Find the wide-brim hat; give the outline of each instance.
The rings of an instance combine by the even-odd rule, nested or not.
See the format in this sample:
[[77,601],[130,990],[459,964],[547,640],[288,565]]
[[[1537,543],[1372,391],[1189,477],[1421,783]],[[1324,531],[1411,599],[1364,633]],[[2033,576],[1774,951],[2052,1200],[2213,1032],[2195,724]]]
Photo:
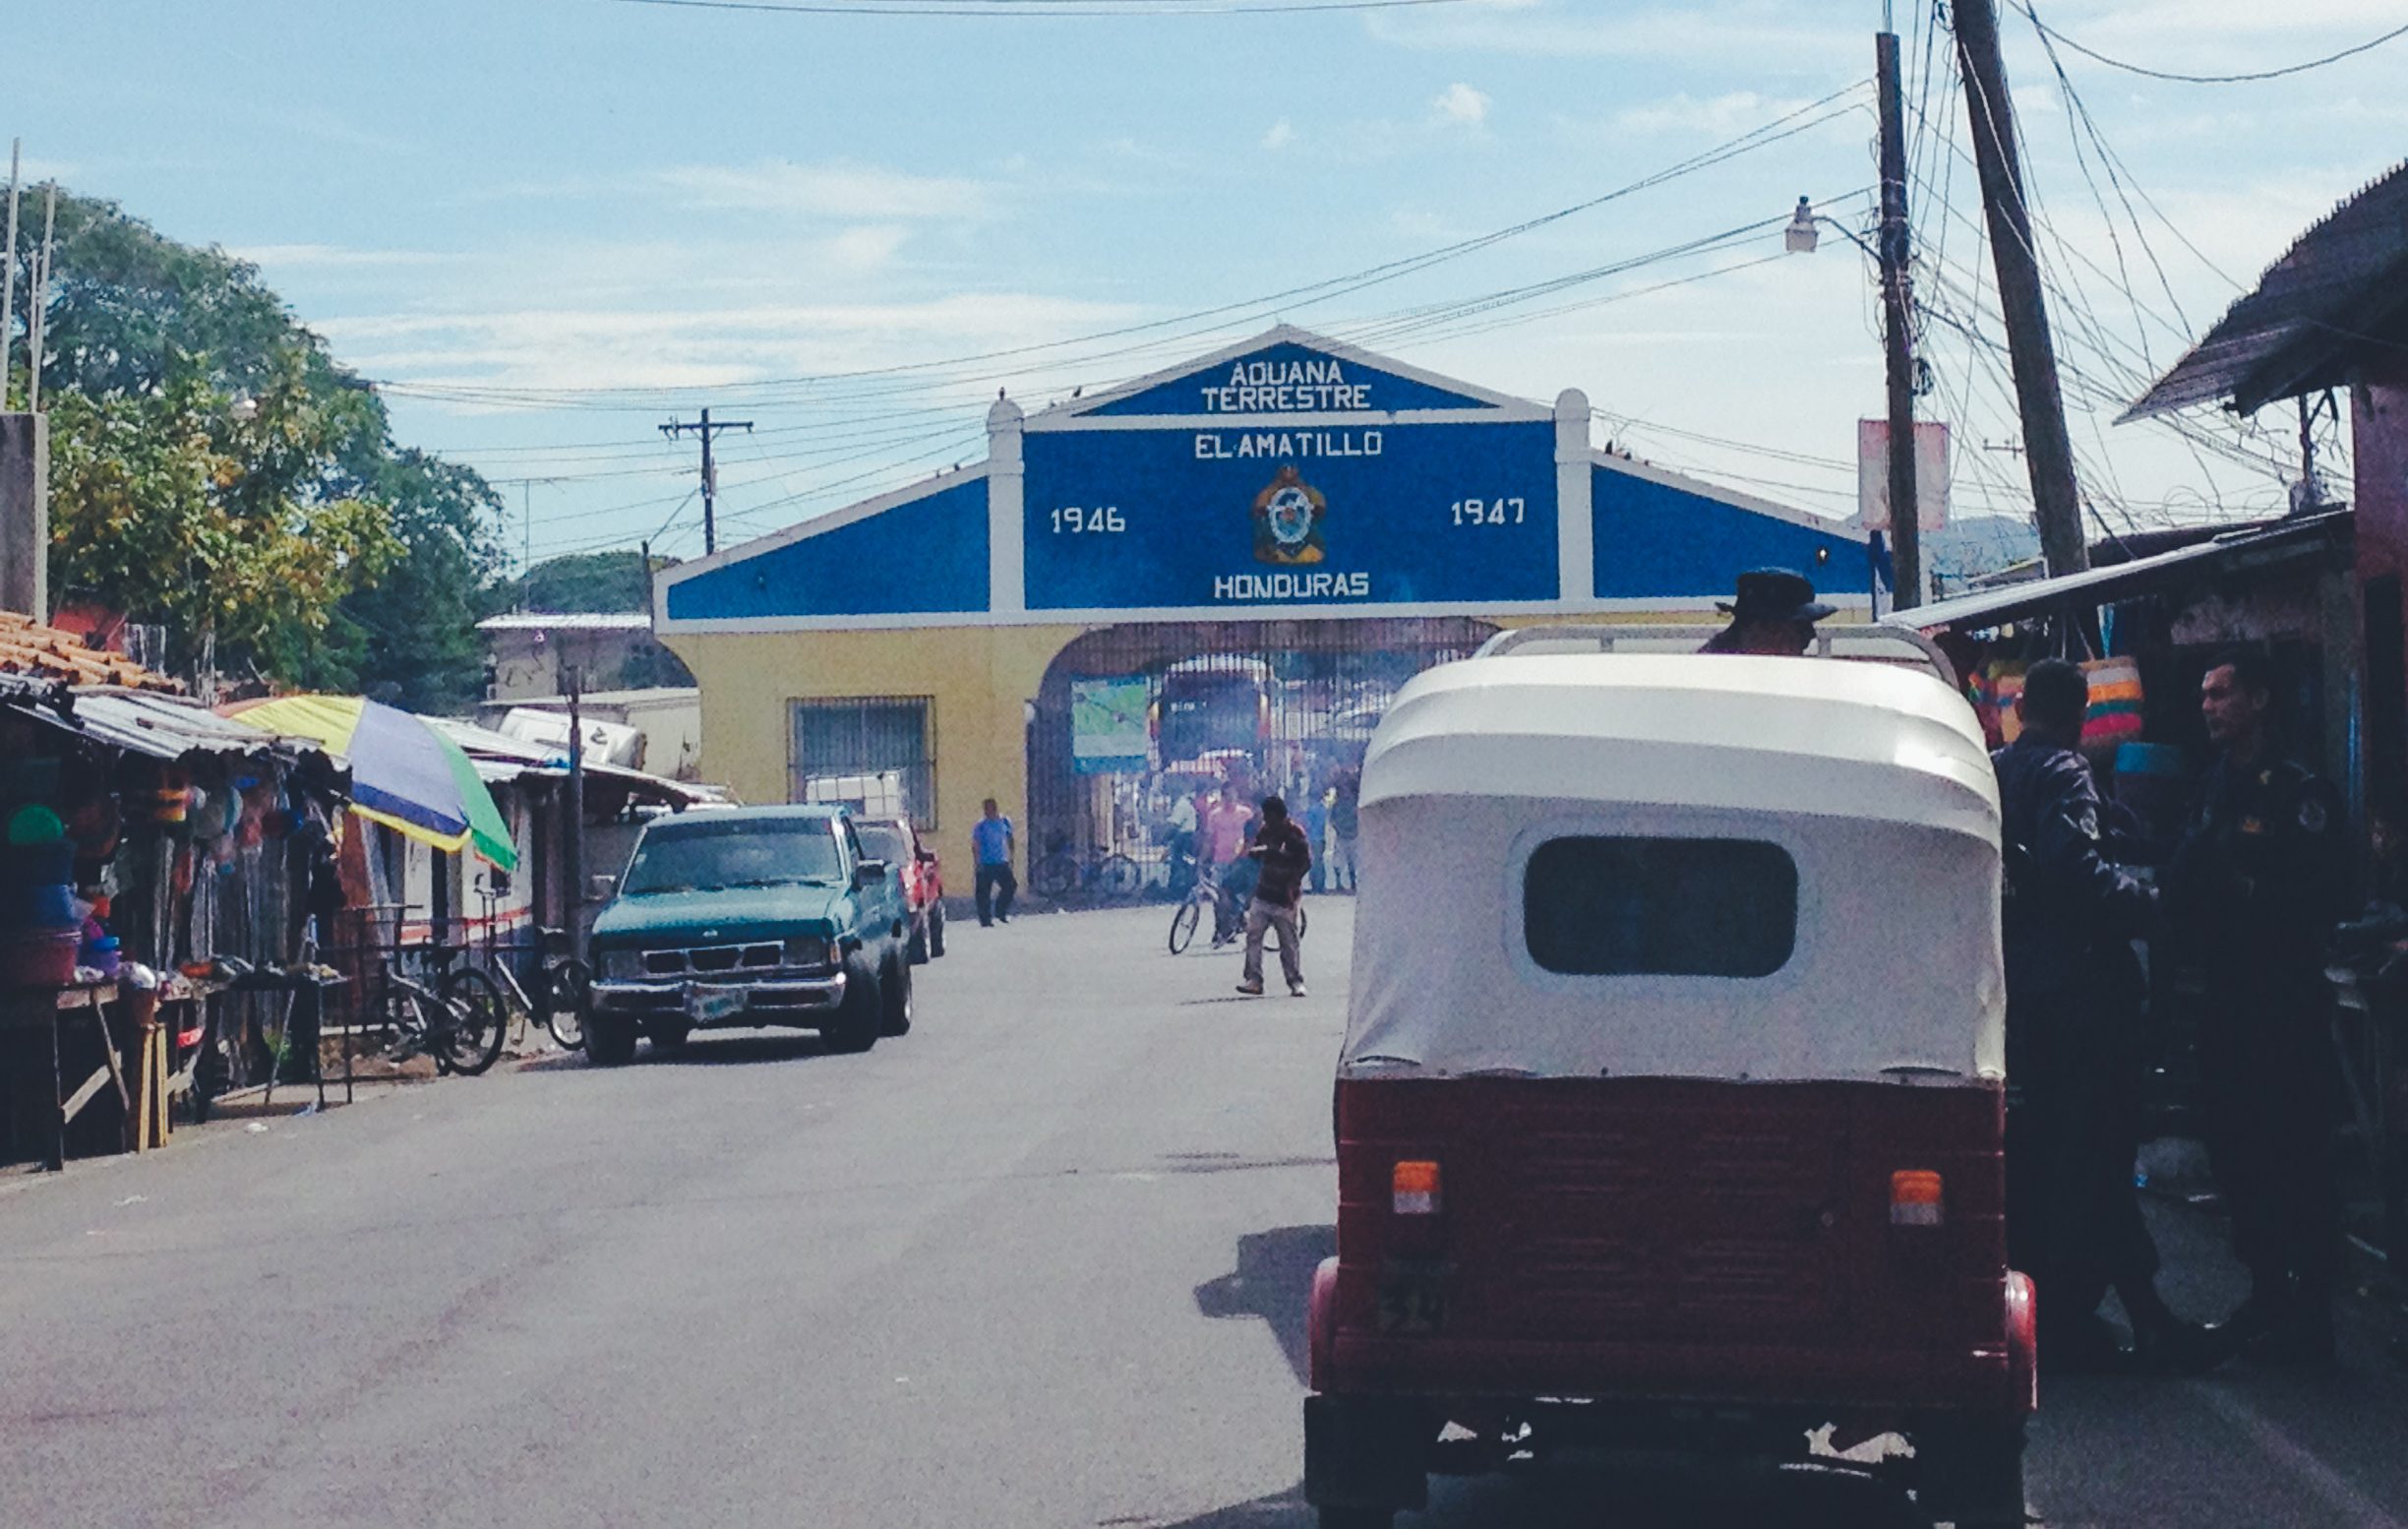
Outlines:
[[1769,568],[1739,574],[1733,602],[1716,602],[1718,611],[1740,622],[1816,622],[1835,613],[1837,607],[1818,599],[1813,581],[1793,570]]

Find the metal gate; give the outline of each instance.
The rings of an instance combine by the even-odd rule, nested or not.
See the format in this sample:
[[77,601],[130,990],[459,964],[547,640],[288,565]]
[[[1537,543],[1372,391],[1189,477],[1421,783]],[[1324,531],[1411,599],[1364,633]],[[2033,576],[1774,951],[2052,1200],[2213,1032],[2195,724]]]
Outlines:
[[1118,854],[1136,861],[1149,890],[1169,885],[1172,812],[1179,798],[1230,780],[1251,796],[1279,791],[1300,815],[1306,798],[1324,793],[1340,770],[1358,764],[1373,728],[1405,682],[1425,668],[1470,655],[1496,628],[1465,617],[1325,621],[1171,623],[1119,626],[1088,633],[1066,645],[1048,668],[1028,728],[1029,860],[1065,852],[1087,867]]

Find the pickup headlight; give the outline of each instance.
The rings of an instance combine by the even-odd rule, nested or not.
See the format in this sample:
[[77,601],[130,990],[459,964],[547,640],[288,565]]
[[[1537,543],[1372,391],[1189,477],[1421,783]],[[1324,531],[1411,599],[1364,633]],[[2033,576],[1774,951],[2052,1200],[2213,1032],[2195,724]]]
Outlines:
[[642,976],[642,962],[641,951],[631,948],[605,950],[598,958],[600,971],[603,977],[614,980],[632,980]]
[[784,960],[787,965],[801,967],[816,967],[825,965],[828,959],[828,943],[816,937],[788,939],[784,944]]

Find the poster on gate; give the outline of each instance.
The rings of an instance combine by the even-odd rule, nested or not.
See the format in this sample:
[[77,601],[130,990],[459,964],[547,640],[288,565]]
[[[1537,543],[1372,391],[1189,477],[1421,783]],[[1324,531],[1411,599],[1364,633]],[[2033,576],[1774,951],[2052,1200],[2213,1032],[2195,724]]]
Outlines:
[[1151,689],[1148,681],[1142,676],[1071,680],[1070,685],[1073,769],[1083,774],[1145,770],[1149,762]]

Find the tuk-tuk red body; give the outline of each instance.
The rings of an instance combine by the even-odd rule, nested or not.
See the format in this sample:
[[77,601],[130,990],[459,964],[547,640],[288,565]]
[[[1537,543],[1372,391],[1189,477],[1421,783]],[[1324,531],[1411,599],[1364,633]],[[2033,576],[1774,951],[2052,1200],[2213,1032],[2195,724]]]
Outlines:
[[1808,1433],[1832,1423],[1838,1443],[1897,1434],[1901,1467],[1933,1515],[1966,1525],[2020,1524],[2022,1420],[2035,1402],[2030,1289],[2005,1255],[1995,787],[1968,707],[1931,678],[1865,665],[1788,660],[1532,656],[1475,659],[1422,676],[1393,707],[1366,764],[1354,1014],[1336,1092],[1338,1248],[1312,1288],[1306,1492],[1329,1525],[1380,1524],[1422,1499],[1428,1471],[1493,1469],[1572,1444],[1806,1457]]

